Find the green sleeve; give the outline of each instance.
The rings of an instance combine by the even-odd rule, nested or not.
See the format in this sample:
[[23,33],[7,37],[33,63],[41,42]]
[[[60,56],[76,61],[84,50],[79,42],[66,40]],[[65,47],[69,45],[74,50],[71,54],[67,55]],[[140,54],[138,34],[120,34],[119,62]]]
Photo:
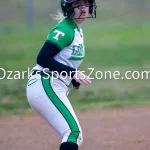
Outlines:
[[46,40],[51,42],[55,44],[56,46],[57,44],[57,47],[61,50],[67,46],[68,46],[72,43],[74,36],[74,31],[72,30],[70,31],[63,27],[59,27],[52,29],[49,33]]

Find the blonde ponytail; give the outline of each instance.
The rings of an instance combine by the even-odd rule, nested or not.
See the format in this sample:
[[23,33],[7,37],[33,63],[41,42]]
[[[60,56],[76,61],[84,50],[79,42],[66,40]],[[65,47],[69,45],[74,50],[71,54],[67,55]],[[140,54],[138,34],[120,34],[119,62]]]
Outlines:
[[65,17],[61,11],[59,10],[57,10],[57,14],[50,14],[54,21],[55,19],[58,23],[59,22],[65,18]]

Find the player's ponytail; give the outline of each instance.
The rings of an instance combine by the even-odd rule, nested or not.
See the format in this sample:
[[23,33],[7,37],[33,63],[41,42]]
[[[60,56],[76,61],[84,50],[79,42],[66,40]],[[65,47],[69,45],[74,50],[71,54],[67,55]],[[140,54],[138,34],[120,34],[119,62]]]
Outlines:
[[57,14],[50,14],[52,18],[58,22],[59,22],[65,18],[65,17],[61,11],[59,10],[57,10]]

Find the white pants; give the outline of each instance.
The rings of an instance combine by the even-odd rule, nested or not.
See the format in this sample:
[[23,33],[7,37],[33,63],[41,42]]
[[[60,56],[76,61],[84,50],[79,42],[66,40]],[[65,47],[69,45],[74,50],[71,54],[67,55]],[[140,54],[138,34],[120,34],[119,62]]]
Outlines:
[[73,142],[79,145],[80,146],[81,145],[83,140],[81,127],[72,107],[67,97],[68,93],[68,88],[63,82],[58,79],[56,79],[52,82],[51,78],[47,79],[43,79],[47,77],[46,76],[42,76],[40,80],[38,75],[33,75],[29,80],[27,86],[26,92],[28,101],[33,110],[35,110],[48,124],[51,127],[62,137],[62,143],[65,142]]

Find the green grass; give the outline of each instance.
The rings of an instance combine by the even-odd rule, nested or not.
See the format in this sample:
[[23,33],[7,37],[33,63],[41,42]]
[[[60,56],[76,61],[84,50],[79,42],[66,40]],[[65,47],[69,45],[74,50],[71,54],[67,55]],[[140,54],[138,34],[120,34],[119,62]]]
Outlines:
[[[86,50],[86,56],[84,61],[80,68],[88,73],[87,68],[95,68],[95,71],[102,70],[102,71],[109,70],[113,71],[118,70],[123,74],[126,70],[149,70],[150,60],[150,21],[147,20],[135,22],[114,20],[115,21],[109,21],[89,20],[83,25]],[[132,107],[146,105],[150,105],[150,91],[149,93],[150,86],[148,80],[108,80],[93,80],[93,84],[81,87],[80,91],[71,90],[69,97],[74,107],[78,110],[85,111],[103,108],[109,108]],[[29,66],[30,70],[36,63],[36,57],[46,37],[49,30],[56,22],[50,21],[48,22],[37,22],[34,26],[33,31],[29,32],[26,29],[24,25],[14,23],[10,24],[6,23],[0,24],[0,68],[3,68],[7,70],[15,70],[24,71],[28,69]],[[15,114],[23,112],[29,109],[29,106],[26,99],[26,90],[27,77],[23,80],[0,80],[0,114],[7,114],[11,113]],[[0,76],[2,73],[0,70]]]

